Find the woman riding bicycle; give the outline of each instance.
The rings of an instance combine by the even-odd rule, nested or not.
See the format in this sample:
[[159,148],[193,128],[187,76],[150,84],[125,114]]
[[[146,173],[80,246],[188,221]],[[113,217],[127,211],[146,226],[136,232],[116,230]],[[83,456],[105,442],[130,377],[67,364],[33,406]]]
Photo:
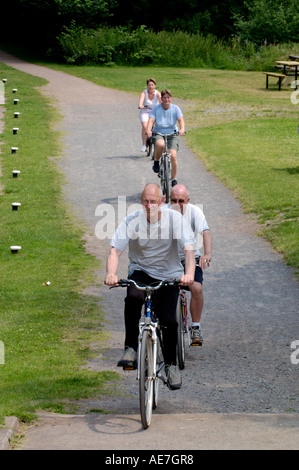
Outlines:
[[[176,132],[181,136],[185,133],[185,124],[182,112],[178,105],[172,104],[172,94],[169,89],[164,89],[161,93],[161,97],[162,103],[154,107],[150,113],[147,128],[147,134],[149,138],[156,132],[164,135]],[[177,170],[178,166],[177,161],[177,154],[179,147],[179,142],[177,134],[172,136],[168,137],[168,147],[171,155],[172,163],[171,177],[172,179],[172,187],[177,183]],[[165,147],[165,143],[163,137],[157,134],[153,139],[155,147],[155,152],[153,170],[157,174],[159,171],[159,161]],[[178,130],[177,123],[180,125]]]
[[142,127],[142,134],[141,132],[142,140],[142,146],[140,150],[142,152],[146,152],[146,147],[147,133],[146,135],[148,121],[150,112],[152,108],[161,102],[161,95],[159,91],[155,90],[156,82],[154,78],[149,78],[147,81],[147,88],[141,93],[138,106],[140,110],[140,120]]

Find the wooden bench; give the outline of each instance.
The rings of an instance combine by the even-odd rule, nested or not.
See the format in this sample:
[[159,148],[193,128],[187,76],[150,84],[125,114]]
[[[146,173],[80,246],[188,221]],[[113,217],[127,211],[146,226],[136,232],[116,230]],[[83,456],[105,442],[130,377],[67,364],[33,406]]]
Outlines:
[[264,73],[266,76],[266,89],[268,89],[268,81],[269,77],[279,78],[278,79],[278,83],[277,81],[279,88],[279,92],[281,89],[281,85],[283,80],[286,76],[287,75],[278,73],[270,72],[264,72]]
[[290,55],[289,58],[291,61],[299,61],[299,55]]

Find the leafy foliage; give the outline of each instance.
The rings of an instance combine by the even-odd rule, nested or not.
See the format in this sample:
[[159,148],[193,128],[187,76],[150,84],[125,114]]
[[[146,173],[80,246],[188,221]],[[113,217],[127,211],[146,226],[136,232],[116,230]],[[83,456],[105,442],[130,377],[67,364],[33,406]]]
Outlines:
[[252,2],[244,2],[249,11],[247,17],[240,15],[235,15],[235,23],[236,31],[242,39],[249,40],[257,44],[261,44],[266,41],[273,44],[278,42],[295,41],[299,41],[299,32],[298,28],[299,22],[299,8],[297,0],[267,0],[255,0]]
[[182,31],[169,32],[165,31],[156,32],[149,30],[143,25],[134,30],[126,27],[117,27],[113,28],[105,27],[96,30],[79,27],[73,22],[69,28],[65,28],[58,38],[59,47],[56,51],[65,63],[78,65],[87,64],[114,65],[155,65],[177,67],[205,67],[242,70],[271,70],[275,60],[288,55],[296,47],[291,44],[273,47],[257,47],[252,41],[242,41],[238,36],[226,41],[217,39],[214,35],[204,36],[198,33],[194,34]]

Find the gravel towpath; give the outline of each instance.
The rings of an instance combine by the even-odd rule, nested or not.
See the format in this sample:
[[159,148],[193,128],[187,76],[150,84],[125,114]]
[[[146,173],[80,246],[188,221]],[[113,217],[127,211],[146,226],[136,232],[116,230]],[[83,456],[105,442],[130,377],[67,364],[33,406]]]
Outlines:
[[[299,366],[291,362],[292,342],[299,339],[298,304],[298,283],[291,268],[285,266],[280,256],[273,252],[269,244],[255,235],[257,228],[254,222],[242,213],[242,208],[231,193],[211,174],[180,140],[178,181],[189,186],[192,203],[202,205],[213,235],[213,260],[204,277],[205,306],[202,321],[204,344],[202,348],[190,348],[187,352],[186,370],[182,371],[183,387],[177,391],[169,391],[165,386],[161,391],[159,405],[147,434],[155,443],[154,436],[160,436],[155,448],[179,448],[177,443],[169,443],[168,429],[177,425],[184,430],[183,448],[199,448],[206,441],[206,448],[251,448],[295,448],[294,429],[298,431],[299,393]],[[108,203],[117,210],[120,195],[126,198],[127,206],[139,202],[139,195],[145,183],[157,180],[148,158],[139,152],[140,142],[140,125],[138,120],[137,97],[131,94],[105,88],[75,77],[21,61],[0,51],[0,61],[27,73],[45,78],[50,82],[40,90],[54,100],[64,119],[57,124],[63,133],[64,156],[59,165],[65,175],[64,195],[70,209],[86,228],[87,249],[99,259],[98,277],[103,280],[105,260],[109,249],[108,240],[99,240],[95,235],[95,228],[100,219],[96,214],[96,208]],[[101,443],[106,442],[106,448],[126,449],[125,439],[134,436],[137,448],[150,448],[140,429],[136,373],[120,371],[115,365],[123,349],[123,307],[124,289],[110,291],[103,287],[89,287],[88,292],[98,297],[101,305],[106,312],[105,324],[111,335],[98,357],[90,362],[87,367],[96,370],[110,369],[119,371],[123,379],[115,386],[115,396],[81,403],[84,410],[99,408],[112,412],[109,418],[98,415],[92,418],[82,415],[82,425],[95,431],[94,439],[101,436]],[[80,419],[79,415],[60,417],[42,414],[39,425],[28,430],[23,444],[23,448],[74,448],[103,448],[83,433],[79,442],[73,443],[74,433],[69,432],[67,444],[58,433],[57,441],[50,442],[49,428],[58,430],[64,419],[68,429]],[[127,256],[123,253],[119,273],[124,278],[127,273]],[[43,433],[43,425],[49,442],[38,443]],[[279,434],[275,437],[271,430],[286,436],[284,445]],[[175,100],[185,110],[188,102]],[[248,429],[253,431],[247,437],[241,433]],[[235,434],[233,440],[228,439],[230,430]],[[259,430],[265,440],[257,438]],[[220,432],[222,424],[227,431]]]

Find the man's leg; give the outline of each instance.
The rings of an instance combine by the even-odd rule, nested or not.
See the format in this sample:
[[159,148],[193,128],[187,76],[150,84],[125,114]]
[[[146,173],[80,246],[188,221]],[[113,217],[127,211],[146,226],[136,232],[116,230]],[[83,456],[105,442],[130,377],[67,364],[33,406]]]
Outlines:
[[172,149],[170,149],[171,159],[171,179],[173,180],[177,178],[178,163],[177,162],[177,154],[176,150]]
[[153,171],[156,173],[160,172],[159,171],[159,161],[163,152],[165,148],[165,144],[164,139],[160,136],[155,136],[154,139],[153,144],[154,142],[154,158]]
[[202,284],[203,280],[203,274],[202,269],[198,266],[196,266],[194,282],[189,288],[191,293],[190,311],[192,320],[191,335],[191,345],[202,345],[203,341],[200,325],[201,317],[204,303],[203,294]]
[[[125,299],[124,317],[125,323],[125,349],[122,357],[118,362],[117,366],[121,366],[127,369],[135,369],[137,365],[137,352],[138,344],[139,324],[139,320],[141,315],[141,311],[144,301],[144,292],[139,290],[134,286],[132,285],[127,288],[127,295]],[[137,282],[147,282],[147,275],[141,271],[134,271],[130,277]]]
[[[172,165],[171,176],[172,180],[175,180],[175,184],[177,183],[176,178],[177,178],[178,164],[177,156],[179,148],[179,139],[177,135],[174,135],[168,138],[168,146],[171,156],[171,161]],[[173,184],[174,186],[174,181]]]
[[158,299],[158,315],[160,320],[160,324],[162,328],[164,351],[165,371],[166,371],[168,387],[173,390],[181,388],[182,384],[182,380],[178,368],[176,367],[177,351],[177,331],[176,310],[179,293],[178,287],[172,286],[174,287],[165,287],[160,289]]
[[176,365],[176,354],[177,336],[176,307],[177,306],[179,291],[177,286],[168,286],[167,287],[163,287],[157,292],[156,301],[156,306],[155,310],[160,322],[162,329],[164,348],[164,359],[166,364],[172,364]]

